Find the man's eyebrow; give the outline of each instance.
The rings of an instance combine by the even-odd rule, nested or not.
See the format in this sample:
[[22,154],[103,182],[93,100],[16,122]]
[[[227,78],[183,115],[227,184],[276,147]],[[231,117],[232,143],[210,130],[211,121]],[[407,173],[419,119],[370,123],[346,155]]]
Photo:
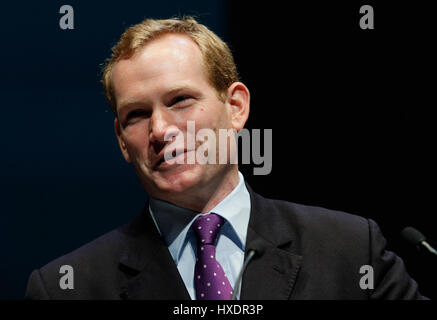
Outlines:
[[128,100],[126,101],[122,101],[119,105],[119,110],[124,109],[133,105],[137,105],[144,104],[146,103],[140,100]]
[[163,95],[163,99],[164,103],[169,103],[171,102],[169,101],[182,92],[183,94],[186,93],[193,96],[194,97],[199,98],[201,95],[199,91],[195,88],[187,85],[178,85],[180,86],[175,86],[166,91]]
[[177,86],[173,87],[167,91],[166,90],[165,96],[168,96],[176,93],[181,91],[188,90],[192,91],[195,89],[187,85],[179,85],[181,86]]

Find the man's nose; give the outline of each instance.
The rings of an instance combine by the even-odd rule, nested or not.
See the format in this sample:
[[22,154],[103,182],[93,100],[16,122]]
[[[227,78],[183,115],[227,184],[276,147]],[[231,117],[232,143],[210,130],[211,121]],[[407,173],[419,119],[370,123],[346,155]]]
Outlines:
[[177,128],[174,124],[171,115],[163,109],[158,107],[152,113],[150,122],[150,126],[149,139],[151,143],[158,144],[166,144],[167,142],[172,140],[172,136],[176,135],[178,132]]

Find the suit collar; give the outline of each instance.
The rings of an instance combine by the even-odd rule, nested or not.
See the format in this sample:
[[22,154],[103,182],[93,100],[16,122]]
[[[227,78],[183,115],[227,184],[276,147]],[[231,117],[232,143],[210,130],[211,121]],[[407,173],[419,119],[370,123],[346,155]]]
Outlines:
[[290,299],[302,260],[302,256],[293,252],[293,239],[294,235],[286,224],[277,208],[272,205],[270,201],[257,194],[247,185],[251,198],[251,211],[247,235],[246,254],[251,249],[257,249],[263,253],[254,257],[247,267],[242,280],[241,299],[268,299],[277,300]]
[[119,266],[125,277],[121,285],[121,292],[120,296],[125,299],[142,299],[146,300],[161,299],[169,299],[184,300],[190,298],[182,279],[164,241],[161,237],[154,223],[148,210],[149,204],[147,203],[141,214],[137,217],[129,224],[122,228],[121,232],[126,236],[126,248],[121,256]]
[[150,197],[150,204],[149,208],[152,218],[154,218],[157,227],[167,246],[171,245],[180,234],[183,230],[194,218],[198,213],[196,211],[181,207],[163,200],[157,199]]

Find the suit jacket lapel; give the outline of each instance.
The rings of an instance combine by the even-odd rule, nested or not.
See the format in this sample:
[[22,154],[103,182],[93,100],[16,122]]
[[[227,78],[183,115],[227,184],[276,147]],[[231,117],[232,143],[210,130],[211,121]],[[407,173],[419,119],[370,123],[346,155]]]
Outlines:
[[126,248],[120,259],[120,269],[124,275],[121,287],[121,298],[126,299],[171,299],[180,300],[191,299],[188,292],[170,253],[165,243],[162,239],[150,215],[147,203],[141,214],[131,223],[125,226],[122,232],[126,235],[127,241]]
[[247,267],[242,280],[241,299],[266,299],[279,300],[290,299],[291,294],[295,284],[302,260],[302,256],[292,252],[293,235],[290,229],[285,226],[279,215],[274,212],[275,208],[265,199],[256,193],[247,185],[251,198],[251,211],[248,229],[246,245],[246,255],[249,249],[257,248],[263,254],[254,257]]

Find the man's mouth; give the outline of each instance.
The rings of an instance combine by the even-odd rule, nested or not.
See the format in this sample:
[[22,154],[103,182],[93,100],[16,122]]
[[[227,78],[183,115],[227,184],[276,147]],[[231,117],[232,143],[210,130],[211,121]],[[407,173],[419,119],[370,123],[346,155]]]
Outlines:
[[185,163],[185,159],[182,163],[181,161],[181,157],[185,157],[185,153],[189,152],[194,150],[181,149],[179,149],[172,153],[170,159],[165,160],[165,152],[163,151],[159,153],[158,159],[155,165],[154,164],[154,169],[158,169],[163,168],[174,165],[175,164],[180,164]]

